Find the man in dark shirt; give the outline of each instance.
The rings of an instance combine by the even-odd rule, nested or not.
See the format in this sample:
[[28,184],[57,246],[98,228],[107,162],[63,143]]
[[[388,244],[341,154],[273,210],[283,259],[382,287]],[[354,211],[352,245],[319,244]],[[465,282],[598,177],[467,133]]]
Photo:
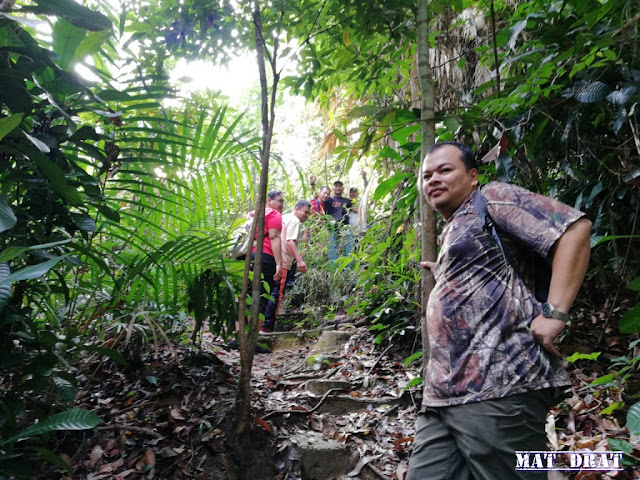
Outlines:
[[[429,297],[426,320],[430,346],[429,359],[424,374],[424,392],[407,480],[442,480],[547,479],[546,471],[515,471],[516,451],[538,451],[546,449],[545,418],[547,412],[571,383],[553,341],[564,330],[569,310],[580,288],[588,266],[591,222],[580,212],[558,201],[506,183],[490,182],[479,191],[478,173],[473,152],[462,143],[443,142],[433,146],[427,153],[423,165],[423,192],[428,202],[445,220],[437,262],[424,262],[423,266],[432,270],[436,283]],[[551,280],[547,302],[539,302],[522,277],[505,257],[480,217],[473,198],[482,193],[488,212],[502,236],[511,238],[539,256],[548,258],[552,264]]]
[[338,180],[334,184],[334,195],[326,200],[325,205],[327,214],[333,217],[335,223],[331,227],[328,257],[331,265],[339,256],[349,256],[353,248],[354,241],[352,231],[346,227],[349,223],[349,211],[357,212],[357,207],[354,207],[351,200],[342,196],[344,189],[343,182]]

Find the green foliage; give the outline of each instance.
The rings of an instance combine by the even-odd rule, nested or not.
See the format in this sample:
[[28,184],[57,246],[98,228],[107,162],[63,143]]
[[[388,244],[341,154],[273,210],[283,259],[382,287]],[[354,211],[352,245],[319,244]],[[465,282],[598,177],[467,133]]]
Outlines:
[[[472,110],[460,109],[465,137],[471,130],[479,134],[481,149],[489,150],[502,136],[504,147],[497,162],[499,178],[519,183],[536,191],[550,195],[587,212],[594,221],[595,237],[618,236],[614,241],[600,244],[592,252],[598,265],[606,265],[619,276],[624,265],[632,276],[638,272],[637,242],[631,243],[630,261],[623,263],[623,236],[636,233],[631,230],[639,199],[632,183],[638,151],[634,146],[637,135],[638,112],[634,106],[639,99],[636,50],[625,46],[635,40],[629,23],[635,13],[626,2],[615,0],[605,2],[587,1],[547,4],[531,2],[513,7],[506,2],[496,2],[497,15],[504,20],[505,28],[497,34],[502,78],[501,95],[488,95],[489,89],[495,87],[495,80],[477,88],[478,103]],[[494,64],[492,48],[481,47],[483,64]],[[593,271],[609,282],[606,270]],[[500,122],[500,132],[492,131],[494,119]]]
[[339,92],[338,96],[362,98],[372,95],[378,95],[390,98],[398,87],[400,77],[408,81],[412,58],[407,52],[416,33],[412,27],[414,2],[402,0],[391,5],[370,1],[339,1],[320,2],[316,0],[304,0],[295,8],[290,4],[291,13],[301,19],[287,27],[288,33],[302,45],[297,58],[300,65],[299,73],[283,79],[284,84],[308,98],[319,100],[326,106],[337,99],[332,97]]
[[[169,334],[185,331],[187,302],[199,305],[198,328],[206,318],[214,332],[227,327],[235,304],[232,287],[236,273],[227,269],[222,258],[229,243],[228,230],[238,212],[243,212],[252,200],[258,138],[237,128],[240,118],[226,119],[224,108],[184,107],[176,114],[160,102],[175,96],[163,76],[146,74],[143,67],[117,77],[118,90],[112,87],[116,82],[103,67],[122,58],[111,41],[111,20],[70,0],[57,0],[23,8],[10,18],[0,16],[0,51],[5,69],[0,77],[0,294],[0,380],[5,387],[0,397],[0,434],[5,440],[3,459],[19,459],[24,467],[35,453],[50,462],[55,458],[47,449],[28,450],[32,438],[60,428],[81,428],[85,417],[54,413],[75,400],[76,374],[71,361],[88,351],[125,363],[121,354],[94,342],[101,341],[114,347],[133,346],[139,341],[170,342]],[[23,12],[51,15],[52,39],[50,44],[36,36]],[[91,54],[101,81],[92,87],[73,72],[74,67]],[[41,398],[46,408],[25,400],[29,397]],[[209,278],[194,291],[194,279]],[[82,335],[98,334],[90,341]]]
[[566,358],[566,359],[569,363],[573,363],[577,361],[578,360],[597,360],[598,358],[601,354],[601,352],[596,352],[589,354],[583,354],[576,352],[575,353]]
[[56,414],[25,429],[13,436],[0,442],[0,446],[13,442],[19,439],[40,435],[47,432],[58,430],[80,430],[89,429],[94,427],[101,423],[101,419],[93,413],[82,409],[71,409]]
[[628,311],[620,318],[619,323],[619,329],[621,333],[627,334],[640,333],[640,303],[632,309]]
[[[640,458],[633,456],[634,445],[627,441],[615,439],[608,439],[609,445],[613,451],[622,451],[625,455],[622,461],[623,465],[632,466],[640,463]],[[636,436],[640,434],[640,402],[631,406],[627,412],[626,421],[626,425],[630,433]]]
[[[81,430],[90,429],[101,423],[101,419],[91,412],[77,408],[58,413],[26,428],[9,438],[0,441],[0,447],[7,449],[6,445],[12,444],[21,439],[42,435],[57,430]],[[32,466],[28,458],[35,453],[42,459],[66,471],[71,474],[71,466],[67,464],[53,452],[45,448],[39,447],[26,448],[18,446],[19,447],[9,449],[10,453],[0,456],[0,472],[5,472],[14,475],[19,478],[33,478]]]
[[346,268],[349,261],[346,257],[338,258],[334,266],[328,264],[328,250],[330,231],[333,221],[330,217],[311,216],[305,224],[306,232],[306,237],[300,245],[300,252],[304,257],[308,269],[307,273],[298,276],[294,285],[287,295],[296,305],[304,303],[307,310],[305,317],[315,317],[319,320],[324,317],[330,317],[338,311],[343,309],[353,294],[356,281],[356,274],[352,268]]
[[207,270],[191,280],[187,281],[187,291],[190,301],[189,307],[193,312],[195,322],[193,340],[208,319],[209,330],[212,334],[227,337],[234,331],[234,323],[237,318],[236,292],[242,279],[236,274],[235,278],[224,270],[218,271]]
[[627,415],[627,422],[626,426],[633,435],[640,435],[640,401],[629,408]]
[[[384,338],[400,331],[415,328],[419,314],[419,306],[415,298],[416,289],[421,273],[417,267],[420,257],[420,251],[415,242],[416,237],[412,226],[407,225],[406,218],[402,218],[398,215],[384,222],[377,222],[370,226],[361,242],[360,248],[356,256],[361,266],[358,279],[357,288],[361,291],[360,295],[352,297],[348,313],[353,314],[362,314],[372,321],[371,329],[378,333],[376,342],[380,343]],[[368,268],[363,268],[366,262]]]

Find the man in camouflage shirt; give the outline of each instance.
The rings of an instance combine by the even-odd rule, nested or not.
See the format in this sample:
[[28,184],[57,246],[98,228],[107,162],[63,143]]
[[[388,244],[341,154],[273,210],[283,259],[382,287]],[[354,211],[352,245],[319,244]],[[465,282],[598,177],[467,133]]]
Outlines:
[[478,193],[478,174],[473,153],[465,145],[453,142],[435,144],[428,152],[423,165],[423,188],[427,201],[447,221],[441,236],[441,248],[436,262],[423,262],[424,266],[432,269],[436,282],[427,306],[427,323],[431,352],[424,379],[423,409],[419,416],[408,480],[438,480],[546,478],[546,472],[516,471],[516,451],[546,450],[545,415],[570,383],[559,352],[552,343],[564,329],[568,311],[578,292],[588,265],[591,222],[580,212],[562,203],[509,184],[492,182],[482,188],[488,211],[502,237],[511,239],[551,261],[552,273],[548,302],[540,304],[527,286],[526,272],[518,273],[504,255],[479,215],[472,198]]

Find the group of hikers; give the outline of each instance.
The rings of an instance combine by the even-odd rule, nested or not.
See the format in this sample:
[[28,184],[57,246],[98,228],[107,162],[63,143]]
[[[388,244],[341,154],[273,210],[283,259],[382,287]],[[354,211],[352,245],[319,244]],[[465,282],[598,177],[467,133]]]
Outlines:
[[[259,330],[263,333],[270,333],[274,331],[277,313],[285,291],[294,284],[297,272],[306,273],[307,267],[300,250],[300,243],[304,236],[309,240],[308,233],[301,225],[311,216],[315,216],[320,221],[331,220],[327,223],[329,235],[328,261],[332,265],[339,256],[350,256],[354,247],[354,228],[358,211],[357,199],[359,191],[355,186],[349,190],[349,198],[343,197],[344,187],[343,181],[336,181],[333,186],[333,195],[328,186],[322,186],[315,194],[312,200],[299,200],[295,205],[292,212],[282,216],[285,201],[281,191],[273,190],[268,193],[265,210],[265,221],[262,260],[261,260],[263,280],[269,285],[269,295],[264,291],[260,301],[259,310],[261,322]],[[312,190],[316,191],[315,176],[311,175],[310,182]],[[253,246],[254,257],[257,247]]]
[[[423,274],[432,274],[436,280],[425,311],[430,350],[423,377],[424,387],[407,480],[447,480],[544,479],[546,470],[517,469],[516,453],[546,451],[545,414],[572,390],[564,361],[554,343],[570,320],[569,311],[586,274],[589,259],[591,222],[579,211],[556,200],[509,184],[494,181],[480,187],[475,155],[465,144],[454,142],[436,143],[426,154],[422,168],[421,194],[444,221],[437,259],[422,262]],[[280,217],[284,201],[281,192],[269,192],[262,271],[275,299],[259,303],[265,319],[261,331],[273,331],[278,297],[296,266],[303,273],[307,268],[297,248],[301,224],[314,212],[328,214],[336,223],[329,249],[329,260],[336,259],[340,246],[347,255],[352,247],[347,234],[341,246],[338,232],[359,209],[351,199],[342,196],[344,185],[337,181],[332,196],[329,187],[322,186],[314,200],[297,202],[292,214]],[[550,279],[543,298],[537,297],[526,260],[533,256],[538,263],[550,263]]]

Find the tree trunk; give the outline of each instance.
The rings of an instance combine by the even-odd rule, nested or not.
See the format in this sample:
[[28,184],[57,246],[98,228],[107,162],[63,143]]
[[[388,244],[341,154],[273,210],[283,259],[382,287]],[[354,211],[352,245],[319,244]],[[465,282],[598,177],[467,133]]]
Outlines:
[[[418,80],[421,92],[421,132],[422,136],[420,169],[417,176],[419,189],[422,244],[422,261],[435,261],[437,253],[436,242],[436,223],[435,212],[427,203],[423,193],[422,173],[425,154],[428,149],[435,141],[434,88],[431,68],[429,62],[429,35],[428,0],[417,0],[417,60]],[[422,269],[421,286],[421,321],[423,360],[425,367],[428,360],[430,351],[428,337],[426,329],[426,308],[428,299],[434,284],[434,279],[429,269]]]
[[261,274],[261,263],[263,252],[266,201],[270,152],[274,124],[276,95],[279,78],[276,68],[276,63],[278,44],[278,36],[275,37],[273,51],[270,61],[273,77],[270,97],[268,90],[268,83],[265,65],[265,45],[262,27],[262,18],[259,4],[256,0],[254,6],[253,17],[255,33],[256,50],[260,81],[262,109],[261,119],[263,138],[262,137],[261,170],[255,213],[249,235],[255,235],[256,227],[258,232],[252,286],[252,305],[248,331],[248,335],[244,335],[247,326],[245,313],[251,260],[248,254],[245,263],[243,284],[238,307],[238,339],[241,367],[236,404],[236,415],[233,435],[241,452],[249,430],[251,407],[251,393],[250,388],[251,372],[258,335],[259,305],[262,285]]

